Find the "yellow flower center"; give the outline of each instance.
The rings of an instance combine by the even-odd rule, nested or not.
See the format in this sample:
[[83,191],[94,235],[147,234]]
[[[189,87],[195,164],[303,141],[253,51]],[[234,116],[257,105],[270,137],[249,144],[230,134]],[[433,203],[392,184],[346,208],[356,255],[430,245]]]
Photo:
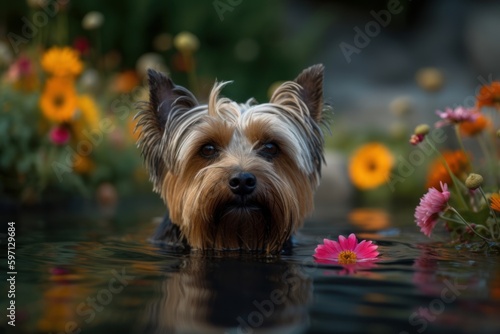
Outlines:
[[344,250],[339,253],[338,258],[339,264],[352,264],[356,263],[357,258],[356,254],[352,251],[348,250]]

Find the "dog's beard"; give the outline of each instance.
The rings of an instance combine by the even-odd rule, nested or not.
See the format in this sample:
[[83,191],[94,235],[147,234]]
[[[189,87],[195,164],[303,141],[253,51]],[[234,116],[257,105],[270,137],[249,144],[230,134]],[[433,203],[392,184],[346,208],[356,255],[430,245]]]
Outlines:
[[191,188],[186,191],[183,202],[181,231],[193,247],[202,249],[263,251],[269,253],[273,253],[279,251],[303,218],[301,214],[297,199],[293,196],[294,192],[287,183],[273,175],[256,172],[258,188],[253,194],[243,197],[232,194],[224,181],[228,178],[221,176],[226,174],[223,170],[215,169],[211,175],[206,175],[199,181],[191,184]]
[[264,249],[270,240],[271,230],[277,226],[280,217],[273,217],[270,208],[266,205],[253,200],[245,199],[236,199],[226,203],[220,203],[214,214],[213,224],[212,228],[214,244],[231,249]]

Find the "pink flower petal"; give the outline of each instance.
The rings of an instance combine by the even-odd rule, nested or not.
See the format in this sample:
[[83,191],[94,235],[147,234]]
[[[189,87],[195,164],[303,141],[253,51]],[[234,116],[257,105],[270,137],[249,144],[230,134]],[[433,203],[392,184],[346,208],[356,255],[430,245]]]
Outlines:
[[434,188],[430,188],[426,194],[421,198],[420,202],[415,211],[415,215],[414,215],[416,224],[420,227],[420,231],[429,237],[438,221],[439,213],[443,212],[447,207],[447,203],[450,198],[450,193],[448,190],[448,184],[440,182],[441,192]]
[[339,241],[338,241],[342,250],[347,250],[348,248],[347,240],[344,236],[340,235],[338,238]]
[[354,233],[351,233],[348,238],[348,249],[350,250],[354,250],[356,247],[357,243],[357,239]]

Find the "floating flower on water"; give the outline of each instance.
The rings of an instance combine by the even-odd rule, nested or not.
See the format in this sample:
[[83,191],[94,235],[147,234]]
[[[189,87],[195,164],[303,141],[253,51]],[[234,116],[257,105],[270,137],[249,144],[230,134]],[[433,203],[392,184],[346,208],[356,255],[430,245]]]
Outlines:
[[104,22],[104,17],[102,13],[96,11],[92,11],[88,13],[87,13],[82,20],[82,27],[85,29],[89,30],[93,30],[99,28]]
[[313,257],[319,262],[328,263],[337,263],[343,265],[351,265],[360,262],[374,261],[380,253],[377,250],[378,246],[373,244],[372,241],[363,240],[358,243],[355,233],[351,233],[348,238],[341,236],[338,237],[338,242],[333,240],[324,239],[324,244],[321,244],[316,247]]
[[40,105],[42,112],[47,119],[57,122],[62,122],[70,120],[74,116],[77,106],[77,96],[74,87],[73,81],[69,79],[61,77],[54,77],[47,80],[44,91],[40,99]]
[[488,118],[482,114],[478,112],[474,113],[476,114],[475,120],[471,121],[465,121],[459,124],[461,134],[465,136],[471,137],[476,135],[480,133],[489,126],[490,122]]
[[465,122],[474,122],[478,115],[475,108],[466,108],[461,106],[454,109],[448,107],[443,111],[436,111],[437,115],[443,120],[437,122],[436,125],[438,128],[449,124],[453,124]]
[[70,133],[67,127],[63,125],[58,125],[53,128],[50,132],[49,136],[52,142],[57,145],[64,145],[69,141],[70,137]]
[[450,198],[450,193],[448,190],[448,184],[440,182],[441,191],[431,187],[426,194],[421,198],[420,202],[415,211],[415,222],[426,236],[430,237],[432,231],[437,223],[439,217],[439,213],[443,212],[446,209],[448,201]]
[[491,209],[495,210],[496,211],[500,212],[500,195],[495,193],[490,197],[491,205]]
[[196,51],[199,47],[199,39],[193,34],[189,32],[185,31],[184,31],[175,36],[174,41],[173,40],[174,45],[179,51],[184,52],[191,53]]
[[485,107],[500,107],[500,82],[496,81],[489,85],[485,85],[480,89],[479,93],[476,98],[476,104],[477,108]]
[[[437,157],[431,164],[429,168],[426,185],[426,188],[438,188],[441,182],[449,184],[454,184],[441,158]],[[456,151],[448,151],[442,152],[442,157],[444,158],[453,174],[462,179],[462,175],[468,172],[469,166],[467,156],[462,150],[458,150]]]
[[391,153],[383,144],[377,143],[369,143],[359,148],[353,155],[349,164],[349,174],[354,185],[361,189],[370,189],[375,188],[388,181],[394,163],[394,159]]
[[44,70],[49,73],[55,76],[76,76],[80,74],[83,68],[83,65],[79,58],[78,52],[70,47],[53,47],[44,53],[42,57],[41,64]]

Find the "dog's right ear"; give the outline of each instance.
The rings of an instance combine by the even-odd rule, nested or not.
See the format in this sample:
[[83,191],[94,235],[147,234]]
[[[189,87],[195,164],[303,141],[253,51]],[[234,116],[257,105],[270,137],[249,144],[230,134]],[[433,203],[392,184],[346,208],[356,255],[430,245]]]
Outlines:
[[167,167],[165,163],[163,139],[170,119],[183,110],[190,109],[198,105],[198,102],[192,93],[184,87],[175,85],[171,79],[159,72],[149,69],[148,71],[149,93],[149,101],[140,105],[140,109],[135,118],[138,119],[136,130],[140,131],[137,143],[149,172],[151,181],[153,182],[154,190],[158,192],[161,188],[161,183],[167,171]]

